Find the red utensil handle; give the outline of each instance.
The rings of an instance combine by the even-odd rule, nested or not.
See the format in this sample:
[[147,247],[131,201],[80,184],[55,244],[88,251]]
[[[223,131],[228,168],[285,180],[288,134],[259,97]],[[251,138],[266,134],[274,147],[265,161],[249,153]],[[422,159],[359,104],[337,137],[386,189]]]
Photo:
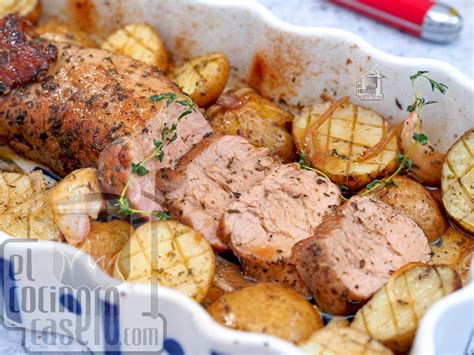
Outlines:
[[410,33],[417,36],[421,36],[423,21],[427,13],[433,6],[436,2],[427,0],[331,0],[339,5],[349,8],[392,26]]

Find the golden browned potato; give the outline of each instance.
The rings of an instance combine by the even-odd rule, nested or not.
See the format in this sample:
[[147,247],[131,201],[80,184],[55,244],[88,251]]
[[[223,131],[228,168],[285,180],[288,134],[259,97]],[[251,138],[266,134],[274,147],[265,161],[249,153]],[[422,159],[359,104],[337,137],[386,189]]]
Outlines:
[[164,72],[168,66],[168,55],[164,44],[159,35],[151,26],[144,24],[130,24],[118,30],[109,36],[101,46],[104,49],[110,50],[122,55],[126,55],[149,64],[155,65]]
[[248,139],[250,143],[258,147],[265,147],[269,149],[271,155],[278,155],[284,162],[289,162],[293,160],[295,156],[295,147],[293,138],[290,132],[293,116],[279,107],[269,100],[259,95],[250,88],[243,88],[236,91],[228,91],[221,96],[216,104],[208,108],[207,113],[212,127],[215,133],[226,135],[239,135]]
[[254,284],[254,282],[249,279],[244,277],[239,266],[216,255],[216,269],[212,286],[205,299],[202,303],[206,308],[224,294],[242,289],[243,288]]
[[339,354],[343,355],[350,354],[371,355],[384,354],[388,355],[393,353],[392,351],[384,346],[364,332],[345,326],[329,326],[316,332],[307,340],[300,344],[300,348],[306,355],[328,355]]
[[365,332],[375,339],[397,352],[405,351],[410,347],[420,320],[430,306],[443,297],[461,287],[461,281],[459,276],[453,268],[445,265],[428,265],[413,263],[400,269],[394,273],[388,283],[374,295],[372,299],[357,312],[351,327]]
[[215,270],[215,257],[211,246],[203,236],[192,229],[175,221],[153,221],[139,227],[119,254],[114,271],[114,276],[130,282],[151,283],[157,284],[174,289],[200,302],[204,299],[212,284]]
[[[329,101],[306,108],[293,120],[293,133],[298,150],[305,152],[309,163],[326,173],[336,184],[347,186],[350,190],[358,190],[373,180],[387,175],[395,170],[398,165],[397,154],[399,149],[396,134],[388,134],[389,132],[393,133],[385,119],[380,115],[369,109],[348,103],[344,98],[337,102]],[[367,154],[387,138],[387,143],[379,150],[375,149],[371,154]]]
[[395,185],[389,184],[370,193],[371,196],[389,205],[403,213],[417,223],[424,232],[429,242],[433,242],[448,230],[448,223],[443,212],[437,202],[427,189],[419,183],[405,176],[397,176],[393,178]]
[[51,41],[60,42],[70,43],[78,45],[84,47],[97,47],[97,43],[90,38],[88,34],[78,29],[72,27],[68,25],[54,22],[48,22],[37,27],[36,28],[36,32],[43,38]]
[[86,240],[78,244],[76,247],[83,250],[93,257],[102,268],[103,269],[110,274],[112,274],[113,270],[114,257],[121,251],[130,238],[130,237],[134,230],[130,224],[124,221],[119,220],[116,220],[105,223],[97,222],[92,223],[91,228]]
[[223,91],[227,83],[229,72],[229,62],[225,54],[221,52],[214,52],[202,56],[196,57],[180,65],[173,67],[168,74],[168,78],[173,81],[187,94],[188,94],[199,107],[206,107],[215,101]]
[[452,266],[460,275],[464,283],[467,281],[472,254],[474,254],[474,240],[451,226],[444,235],[436,242],[431,244],[430,247],[433,254],[431,259],[433,264],[440,265],[444,264]]
[[469,233],[474,233],[474,129],[471,129],[462,136],[449,150],[442,168],[442,180],[441,185],[444,207],[451,218],[464,230]]
[[24,17],[33,23],[37,22],[41,14],[41,4],[39,0],[0,0],[0,18],[12,13],[19,13],[20,16]]
[[210,315],[218,322],[233,329],[270,334],[295,343],[306,340],[313,332],[323,327],[321,319],[310,303],[305,300],[300,294],[284,286],[274,283],[260,283],[222,296],[208,308]]
[[49,200],[49,194],[41,171],[36,171],[29,174],[5,173],[0,173],[0,230],[14,237],[43,240],[61,240],[61,233],[54,223]]

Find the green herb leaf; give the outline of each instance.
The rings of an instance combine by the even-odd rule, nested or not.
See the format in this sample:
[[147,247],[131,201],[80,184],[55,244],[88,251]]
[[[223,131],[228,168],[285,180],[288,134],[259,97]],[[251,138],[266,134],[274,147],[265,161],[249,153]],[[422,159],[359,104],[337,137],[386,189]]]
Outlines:
[[377,179],[374,179],[374,180],[370,182],[370,183],[366,185],[366,187],[368,191],[372,191],[375,187],[381,183],[381,181]]
[[418,106],[413,105],[409,105],[407,108],[408,113],[409,112],[413,112],[416,108]]
[[418,142],[422,145],[426,145],[428,142],[428,137],[423,133],[420,134],[415,132],[412,137],[414,140]]
[[132,173],[136,174],[140,176],[143,176],[148,174],[149,172],[150,171],[143,166],[139,164],[132,163]]
[[160,220],[170,220],[171,218],[170,214],[164,211],[160,211],[158,212],[153,212],[155,213],[151,214]]
[[410,75],[410,80],[414,81],[415,80],[420,76],[424,74],[429,73],[428,71],[418,71],[417,73],[411,76]]
[[407,171],[410,170],[413,164],[413,160],[409,159],[407,159],[404,164],[405,164],[405,168]]
[[130,208],[129,201],[127,197],[121,197],[115,206],[119,208],[118,213],[119,214],[125,217],[125,216],[129,215],[133,213],[132,209]]

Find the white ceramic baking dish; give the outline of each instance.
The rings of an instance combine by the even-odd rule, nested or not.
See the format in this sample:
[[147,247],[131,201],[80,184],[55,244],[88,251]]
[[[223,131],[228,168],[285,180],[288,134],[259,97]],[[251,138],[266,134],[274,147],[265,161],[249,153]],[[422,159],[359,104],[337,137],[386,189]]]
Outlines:
[[[360,38],[346,31],[323,28],[304,28],[290,25],[279,20],[263,7],[253,2],[204,0],[190,2],[182,0],[86,1],[43,0],[45,18],[78,21],[89,30],[104,36],[123,24],[131,22],[147,22],[158,29],[174,58],[184,58],[215,50],[224,51],[230,58],[234,76],[241,79],[253,78],[252,83],[264,94],[281,102],[304,105],[318,102],[323,90],[332,96],[349,96],[354,103],[370,107],[396,122],[404,119],[406,112],[398,107],[396,100],[405,108],[413,98],[408,77],[419,70],[428,70],[434,78],[450,87],[446,96],[432,93],[427,85],[422,88],[424,95],[441,103],[426,107],[424,125],[429,136],[439,149],[446,150],[461,133],[474,126],[474,84],[451,65],[430,59],[412,59],[396,57],[379,51]],[[157,289],[144,285],[120,284],[95,267],[88,256],[65,244],[14,240],[1,233],[0,268],[1,277],[0,307],[6,325],[74,336],[93,351],[158,351],[162,349],[171,354],[252,353],[298,353],[298,349],[286,342],[272,337],[229,330],[213,322],[200,305],[172,290],[161,287]],[[433,306],[423,321],[413,351],[417,353],[441,353],[449,349],[467,349],[468,340],[474,326],[474,293],[472,285]],[[363,76],[366,72],[379,78],[376,96],[363,101],[358,95]],[[463,324],[448,337],[438,337],[452,328],[452,324]],[[445,318],[453,307],[458,307],[456,316]],[[25,339],[27,349],[35,350],[35,344]]]

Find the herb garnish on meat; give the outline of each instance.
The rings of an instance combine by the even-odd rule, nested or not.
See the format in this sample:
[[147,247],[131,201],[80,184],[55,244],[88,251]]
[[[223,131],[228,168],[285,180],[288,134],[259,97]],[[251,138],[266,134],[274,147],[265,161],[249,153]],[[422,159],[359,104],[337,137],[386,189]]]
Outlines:
[[161,163],[164,159],[164,146],[168,145],[177,139],[177,134],[176,130],[180,121],[185,117],[195,111],[194,105],[191,99],[185,95],[170,92],[151,96],[149,101],[156,103],[166,99],[165,107],[169,107],[173,103],[177,103],[185,108],[176,119],[170,127],[163,127],[161,134],[161,139],[153,139],[154,150],[150,153],[151,154],[137,163],[132,163],[131,169],[131,173],[123,190],[118,201],[119,214],[126,216],[132,214],[139,214],[152,216],[162,220],[169,220],[171,217],[166,211],[151,211],[139,210],[131,208],[127,197],[125,196],[127,192],[134,175],[143,176],[147,175],[150,171],[143,165],[153,159],[158,159]]

